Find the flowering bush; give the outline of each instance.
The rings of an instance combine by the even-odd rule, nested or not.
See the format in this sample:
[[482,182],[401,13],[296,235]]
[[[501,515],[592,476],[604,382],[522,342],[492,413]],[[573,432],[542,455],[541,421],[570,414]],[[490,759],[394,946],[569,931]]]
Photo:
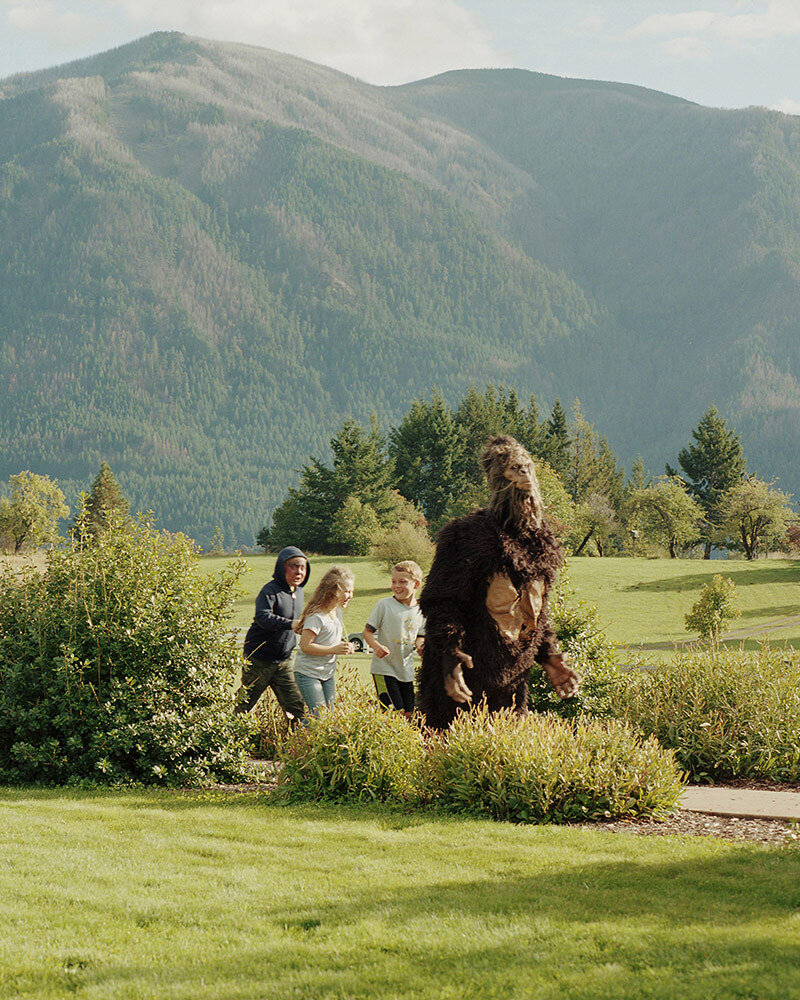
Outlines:
[[431,743],[426,768],[425,797],[449,810],[516,822],[545,822],[556,823],[663,814],[675,807],[683,786],[672,752],[662,749],[655,739],[640,740],[629,728],[615,721],[587,720],[568,721],[551,715],[521,717],[508,712],[490,714],[481,709],[459,715],[449,730]]
[[644,735],[656,737],[663,746],[672,748],[681,767],[696,781],[715,781],[739,777],[773,781],[800,782],[800,653],[764,646],[756,654],[716,647],[679,652],[673,663],[661,663],[658,668],[639,677],[637,682],[619,690],[614,713]]
[[0,577],[0,781],[8,783],[129,782],[174,785],[240,778],[245,760],[245,732],[233,714],[229,683],[242,657],[227,626],[240,565],[232,565],[217,578],[198,573],[192,541],[181,535],[169,536],[142,520],[128,525],[115,524],[96,538],[81,529],[65,548],[49,552],[43,573],[31,567],[18,575],[7,571]]

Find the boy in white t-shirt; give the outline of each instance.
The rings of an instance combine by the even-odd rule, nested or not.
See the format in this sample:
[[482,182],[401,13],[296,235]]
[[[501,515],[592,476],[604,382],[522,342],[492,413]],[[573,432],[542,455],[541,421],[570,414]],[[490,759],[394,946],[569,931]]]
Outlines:
[[382,706],[387,709],[393,708],[410,717],[414,709],[414,654],[421,651],[424,633],[424,620],[417,602],[417,594],[422,582],[422,570],[416,562],[407,559],[395,565],[392,570],[391,584],[392,596],[380,599],[371,613],[363,632],[364,639],[373,652],[371,671],[378,698]]

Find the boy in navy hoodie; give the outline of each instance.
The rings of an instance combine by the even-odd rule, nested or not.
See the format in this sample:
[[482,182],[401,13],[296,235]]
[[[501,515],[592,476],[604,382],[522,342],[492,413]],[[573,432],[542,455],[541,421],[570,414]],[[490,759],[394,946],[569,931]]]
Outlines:
[[244,654],[248,662],[243,666],[242,683],[235,711],[241,713],[252,710],[268,687],[272,689],[283,710],[293,724],[305,714],[304,702],[295,681],[290,658],[298,639],[292,628],[302,613],[304,600],[303,587],[309,576],[310,565],[302,550],[293,546],[282,548],[278,555],[272,580],[262,588],[256,599],[254,620],[247,633],[244,644]]

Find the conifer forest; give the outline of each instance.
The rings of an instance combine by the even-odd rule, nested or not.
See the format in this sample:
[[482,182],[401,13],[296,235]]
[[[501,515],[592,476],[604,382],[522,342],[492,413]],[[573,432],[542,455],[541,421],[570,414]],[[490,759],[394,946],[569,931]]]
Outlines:
[[[57,480],[71,506],[107,462],[133,511],[150,509],[165,528],[184,531],[205,545],[220,529],[228,545],[251,545],[300,480],[312,456],[329,464],[332,438],[348,419],[367,429],[371,419],[404,476],[417,475],[406,462],[410,415],[439,401],[451,416],[491,385],[515,396],[520,414],[535,411],[540,444],[548,420],[579,416],[605,443],[611,494],[628,480],[637,455],[656,476],[681,453],[701,417],[713,406],[739,434],[750,472],[794,495],[800,492],[796,455],[800,421],[800,119],[760,108],[724,112],[634,86],[565,79],[516,70],[458,71],[399,87],[373,87],[332,70],[268,50],[160,33],[89,59],[0,82],[0,483],[25,470]],[[455,499],[413,496],[431,522]],[[451,486],[470,478],[456,468]]]

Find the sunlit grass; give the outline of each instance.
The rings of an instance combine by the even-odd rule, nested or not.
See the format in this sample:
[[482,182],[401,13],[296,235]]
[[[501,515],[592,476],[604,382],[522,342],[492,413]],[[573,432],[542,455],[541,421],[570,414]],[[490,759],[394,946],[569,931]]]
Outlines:
[[[697,636],[686,631],[684,616],[698,597],[701,589],[718,573],[731,577],[737,588],[736,603],[743,613],[729,628],[735,636],[746,630],[755,633],[743,642],[746,649],[759,648],[759,627],[778,619],[800,617],[800,560],[714,561],[628,558],[619,559],[575,558],[570,561],[570,579],[578,597],[598,607],[601,625],[609,637],[634,652],[640,652],[649,660],[668,655],[675,644],[693,641]],[[786,643],[800,649],[800,621],[769,633],[774,644]],[[737,638],[728,644],[737,647],[742,643]]]
[[149,998],[153,1000],[327,998],[571,998],[782,998],[794,995],[800,950],[800,852],[694,838],[641,838],[578,828],[531,827],[362,808],[276,806],[266,797],[224,793],[0,792],[3,823],[0,832],[0,996],[25,1000]]
[[[734,634],[752,630],[754,635],[743,642],[746,649],[758,648],[759,627],[775,620],[800,615],[800,560],[715,561],[630,558],[578,558],[570,559],[569,578],[578,598],[597,606],[602,626],[611,640],[650,660],[670,655],[675,644],[691,641],[696,637],[686,631],[683,617],[716,572],[732,578],[737,585],[737,603],[743,614],[730,628]],[[389,574],[375,561],[365,557],[313,557],[310,588],[332,562],[343,562],[352,568],[356,576],[355,595],[345,614],[347,632],[360,632],[376,600],[389,593]],[[261,586],[272,577],[275,556],[247,556],[248,570],[242,582],[245,591],[235,606],[235,625],[246,628],[252,619],[254,598]],[[800,624],[796,623],[770,633],[772,641],[800,647]],[[225,558],[204,558],[200,564],[212,572],[223,565]],[[738,647],[739,639],[730,643]]]

